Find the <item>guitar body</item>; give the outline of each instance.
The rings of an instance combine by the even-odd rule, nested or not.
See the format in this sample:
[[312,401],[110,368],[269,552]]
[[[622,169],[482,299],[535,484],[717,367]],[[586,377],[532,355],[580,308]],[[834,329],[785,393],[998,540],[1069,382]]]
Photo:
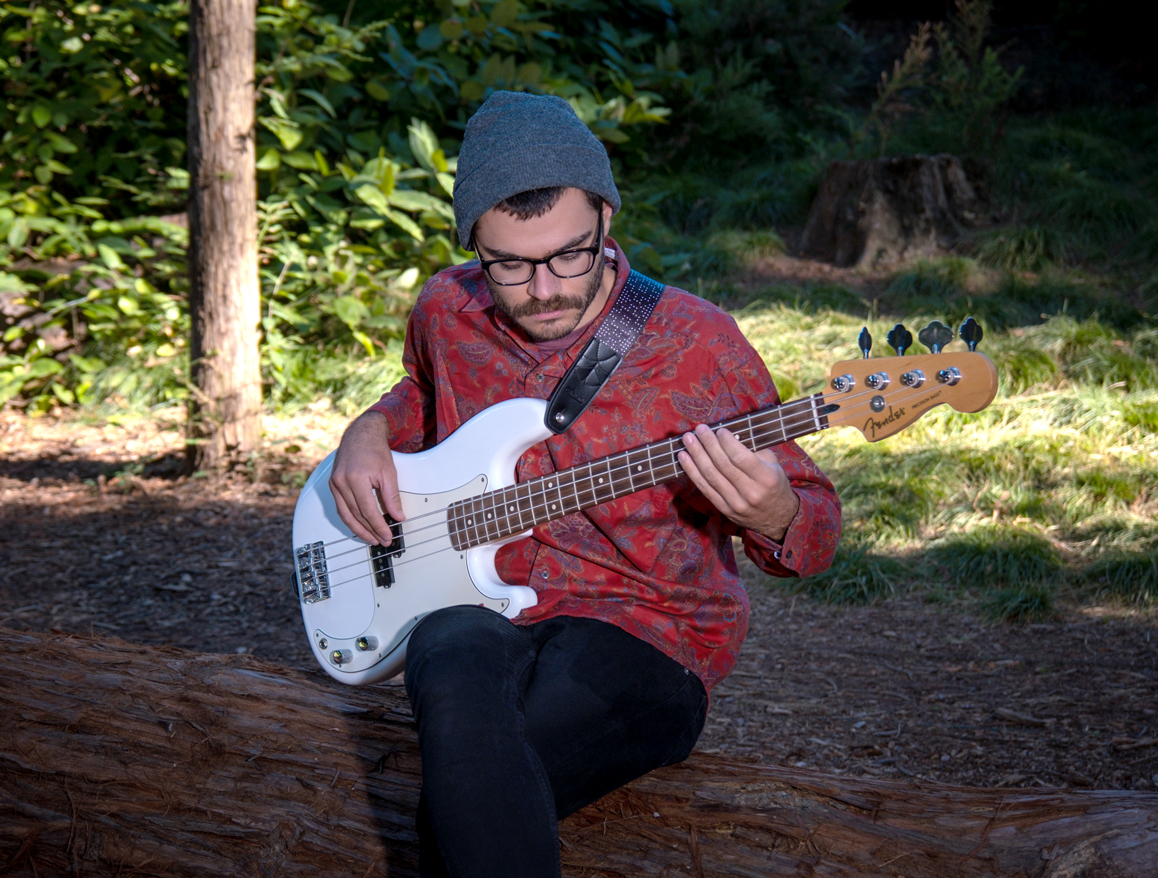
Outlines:
[[390,678],[402,670],[409,633],[423,616],[437,609],[457,605],[483,605],[512,618],[538,601],[532,588],[504,584],[496,572],[494,560],[498,547],[526,533],[460,551],[454,550],[447,522],[448,507],[454,502],[513,484],[516,461],[528,448],[553,434],[543,425],[545,401],[514,398],[482,411],[435,448],[415,454],[393,453],[405,519],[396,526],[395,545],[384,551],[361,542],[340,520],[328,482],[336,452],[327,457],[312,474],[300,494],[294,513],[295,586],[298,590],[307,637],[318,663],[334,678],[347,684],[367,684]]

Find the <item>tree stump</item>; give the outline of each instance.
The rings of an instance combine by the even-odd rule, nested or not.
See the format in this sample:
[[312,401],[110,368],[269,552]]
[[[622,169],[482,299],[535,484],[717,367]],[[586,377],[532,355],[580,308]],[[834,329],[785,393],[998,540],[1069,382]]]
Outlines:
[[[398,684],[355,689],[249,657],[206,655],[56,634],[19,633],[0,628],[0,876],[277,876],[415,876],[417,851],[412,819],[420,782],[420,758],[405,696]],[[1158,793],[985,790],[840,777],[781,767],[737,764],[695,753],[686,763],[650,774],[573,816],[560,825],[565,875],[574,876],[909,876],[1050,876],[1055,877],[1158,876]]]
[[957,157],[943,154],[934,156],[910,156],[864,161],[833,161],[810,211],[798,249],[803,255],[844,267],[876,268],[951,250],[979,219],[982,207]]

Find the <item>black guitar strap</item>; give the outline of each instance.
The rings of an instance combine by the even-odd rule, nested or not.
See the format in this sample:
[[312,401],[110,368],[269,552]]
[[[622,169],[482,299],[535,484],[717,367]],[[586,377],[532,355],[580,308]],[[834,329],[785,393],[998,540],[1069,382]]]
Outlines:
[[664,289],[664,285],[632,269],[614,305],[595,334],[558,384],[549,399],[545,419],[545,426],[556,434],[564,433],[584,411],[618,367],[646,324]]

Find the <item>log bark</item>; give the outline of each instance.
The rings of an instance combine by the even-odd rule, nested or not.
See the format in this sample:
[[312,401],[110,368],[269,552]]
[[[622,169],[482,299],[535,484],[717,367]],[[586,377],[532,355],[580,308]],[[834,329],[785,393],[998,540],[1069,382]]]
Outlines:
[[943,154],[935,156],[909,156],[866,161],[833,162],[811,208],[798,248],[804,255],[842,267],[879,268],[914,258],[948,252],[980,219],[981,204],[957,157]]
[[191,469],[211,469],[230,458],[243,457],[256,446],[260,435],[261,385],[258,343],[261,307],[257,257],[256,179],[254,126],[255,106],[255,5],[252,0],[194,0],[190,3],[189,54],[188,156],[190,177],[188,212],[190,235],[189,257],[191,329],[190,349],[193,396],[190,402],[189,458]]
[[[42,876],[411,876],[417,874],[413,814],[420,783],[419,753],[404,693],[397,683],[351,690],[318,673],[295,671],[245,656],[206,655],[66,635],[0,631],[0,875]],[[839,777],[783,767],[737,764],[695,753],[686,763],[650,774],[571,817],[561,825],[564,873],[569,876],[909,876],[1050,876],[1056,878],[1158,875],[1158,794],[1120,791],[986,790]]]

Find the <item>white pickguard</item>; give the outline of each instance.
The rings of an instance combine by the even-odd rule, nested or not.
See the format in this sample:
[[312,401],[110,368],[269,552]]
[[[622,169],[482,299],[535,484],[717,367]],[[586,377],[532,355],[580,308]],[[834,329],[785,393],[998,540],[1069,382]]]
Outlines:
[[[328,456],[311,475],[298,499],[293,522],[294,552],[311,544],[323,543],[330,596],[310,602],[300,599],[305,629],[317,661],[333,678],[348,684],[370,684],[393,676],[402,671],[409,633],[422,617],[439,608],[458,605],[483,605],[512,618],[538,600],[532,588],[504,584],[496,572],[494,558],[499,546],[525,534],[463,551],[452,548],[445,512],[450,503],[513,484],[516,461],[528,448],[553,434],[543,424],[546,402],[533,399],[515,399],[499,403],[476,415],[439,445],[422,453],[393,455],[405,517],[402,526],[403,552],[393,559],[394,582],[389,588],[377,584],[371,565],[370,547],[354,536],[340,520],[328,482],[335,454]],[[301,578],[295,568],[299,596],[302,590]]]

